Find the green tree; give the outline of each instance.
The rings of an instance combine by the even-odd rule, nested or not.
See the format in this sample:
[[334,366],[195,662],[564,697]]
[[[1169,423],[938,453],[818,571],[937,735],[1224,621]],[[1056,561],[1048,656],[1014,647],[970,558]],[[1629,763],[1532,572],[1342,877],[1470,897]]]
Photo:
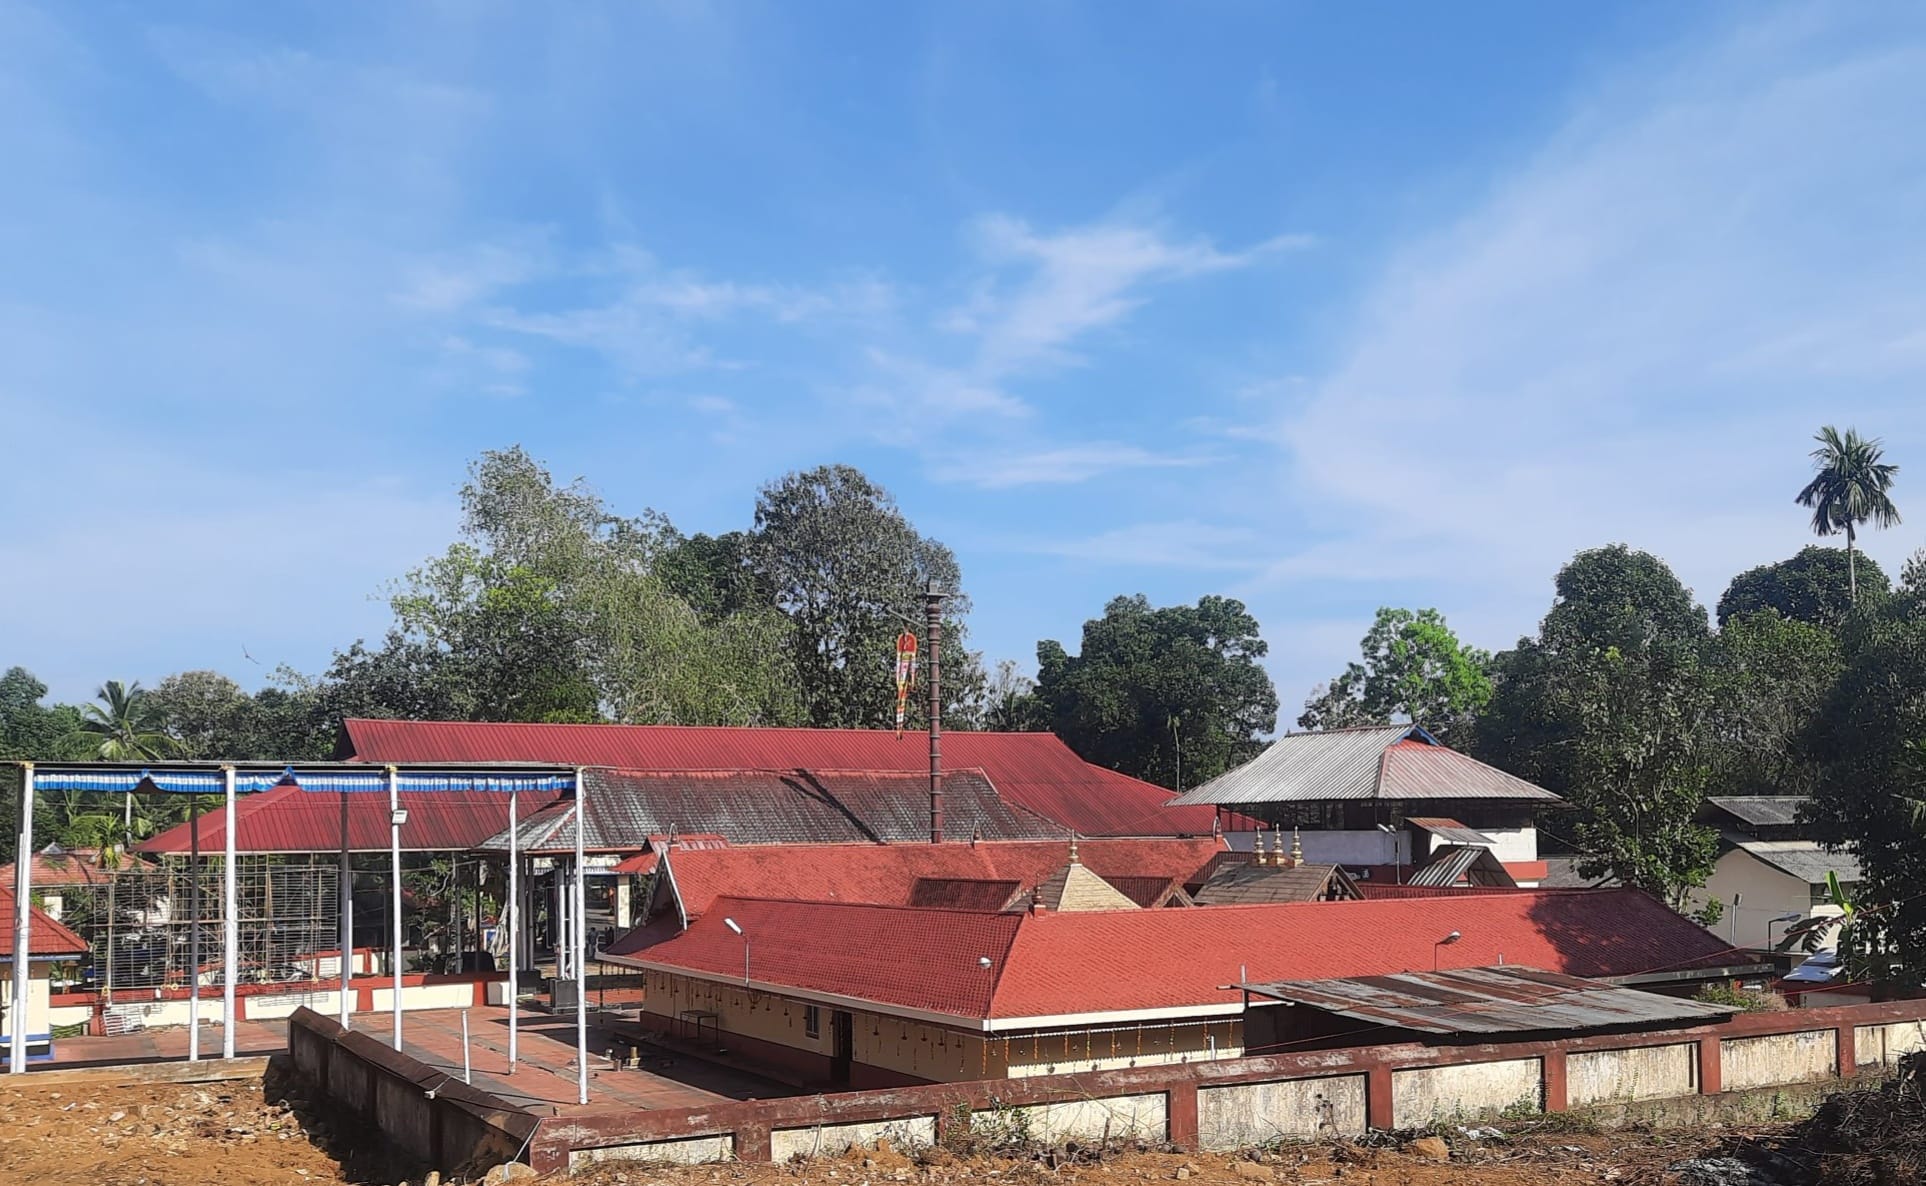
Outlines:
[[1789,620],[1770,608],[1738,616],[1727,621],[1710,648],[1707,668],[1711,706],[1708,758],[1712,764],[1711,791],[1718,794],[1806,796],[1815,792],[1820,768],[1810,755],[1805,735],[1825,705],[1844,666],[1842,644],[1835,631],[1808,622]]
[[1710,636],[1704,612],[1661,560],[1620,544],[1580,553],[1557,574],[1555,599],[1537,634],[1494,659],[1495,694],[1475,729],[1475,754],[1564,796],[1576,809],[1572,828],[1581,853],[1580,872],[1587,877],[1605,873],[1678,903],[1687,889],[1703,884],[1715,853],[1716,834],[1694,823],[1710,778],[1709,736],[1711,697],[1703,660]]
[[[1721,626],[1737,616],[1769,610],[1791,620],[1835,629],[1854,608],[1853,577],[1850,558],[1838,549],[1809,544],[1791,559],[1756,567],[1735,577],[1717,603],[1717,619]],[[1872,557],[1860,557],[1857,566],[1866,570],[1863,579],[1857,581],[1862,599],[1869,602],[1885,600],[1890,590],[1889,579]]]
[[[924,592],[930,584],[950,595],[945,606],[942,671],[946,716],[980,699],[985,681],[978,656],[967,650],[963,619],[969,608],[957,562],[947,546],[917,533],[889,493],[851,466],[831,465],[788,475],[762,488],[756,508],[752,563],[790,626],[789,643],[806,722],[817,727],[881,727],[893,721],[895,639],[906,627],[923,636]],[[913,719],[924,718],[918,704]]]
[[1008,732],[1035,731],[1047,728],[1036,693],[1036,681],[1021,672],[1015,660],[1002,660],[997,665],[987,681],[981,718],[972,725],[983,730]]
[[1143,595],[1113,598],[1101,618],[1085,622],[1080,653],[1072,657],[1058,641],[1038,643],[1039,675],[1035,694],[1044,722],[1086,760],[1170,787],[1193,786],[1257,755],[1264,747],[1262,736],[1275,728],[1278,699],[1260,660],[1268,653],[1257,623],[1239,600],[1207,595],[1194,606],[1153,607]]
[[1468,732],[1472,718],[1492,697],[1489,653],[1461,644],[1437,609],[1412,610],[1383,607],[1361,642],[1362,662],[1348,664],[1346,670],[1308,700],[1297,725],[1312,730],[1385,723],[1398,718],[1418,723],[1447,744]]
[[1877,438],[1863,439],[1852,428],[1841,434],[1835,427],[1825,426],[1814,437],[1820,446],[1811,453],[1817,473],[1795,498],[1798,504],[1813,509],[1812,529],[1821,538],[1841,531],[1845,532],[1850,599],[1857,602],[1855,541],[1858,526],[1869,522],[1879,529],[1899,524],[1900,516],[1888,493],[1899,467],[1883,461],[1883,443]]
[[114,762],[157,761],[173,754],[173,746],[157,708],[137,681],[129,686],[110,679],[98,690],[95,701],[80,706],[80,722],[70,737],[71,753],[78,758]]
[[1850,852],[1859,861],[1862,879],[1855,896],[1854,938],[1862,953],[1875,953],[1897,965],[1899,975],[1915,987],[1926,983],[1926,901],[1919,894],[1926,875],[1926,837],[1921,834],[1916,804],[1926,797],[1926,769],[1918,747],[1926,738],[1926,595],[1905,591],[1867,620],[1856,620],[1845,633],[1845,667],[1813,728],[1813,750],[1821,765],[1820,785],[1805,811],[1817,839]]
[[[15,665],[0,676],[0,764],[0,799],[0,859],[13,860],[18,834],[20,791],[19,774],[12,762],[60,759],[68,756],[68,740],[81,724],[78,711],[69,705],[47,706],[42,703],[48,688],[25,669]],[[39,797],[34,823],[37,838],[52,835],[52,818],[43,797]]]

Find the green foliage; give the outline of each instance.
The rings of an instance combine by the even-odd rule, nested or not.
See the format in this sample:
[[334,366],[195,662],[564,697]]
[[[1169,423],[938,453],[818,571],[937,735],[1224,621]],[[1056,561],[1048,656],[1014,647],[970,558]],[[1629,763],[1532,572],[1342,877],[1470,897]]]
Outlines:
[[1790,559],[1750,569],[1734,578],[1717,604],[1717,618],[1722,627],[1736,617],[1768,610],[1794,621],[1832,628],[1841,624],[1854,607],[1852,568],[1856,562],[1860,601],[1865,602],[1883,601],[1890,593],[1890,581],[1874,559],[1862,556],[1854,561],[1841,549],[1809,545]]
[[1716,834],[1693,822],[1713,774],[1712,699],[1704,659],[1710,637],[1704,613],[1662,561],[1619,544],[1581,553],[1557,575],[1555,601],[1537,635],[1494,659],[1497,689],[1475,732],[1476,753],[1565,797],[1576,810],[1571,831],[1584,857],[1578,868],[1584,877],[1609,872],[1621,881],[1675,902],[1707,877],[1716,849]]
[[1207,595],[1194,606],[1153,608],[1143,595],[1113,598],[1102,617],[1085,623],[1080,654],[1070,657],[1060,643],[1046,639],[1037,646],[1040,669],[1036,695],[1045,723],[1086,760],[1167,786],[1185,785],[1193,786],[1257,755],[1264,746],[1260,736],[1276,727],[1277,695],[1259,660],[1268,652],[1256,621],[1237,600]]
[[[58,759],[67,756],[68,738],[79,728],[81,718],[77,710],[69,706],[47,706],[41,703],[48,688],[26,670],[15,665],[0,676],[0,762]],[[15,767],[0,764],[0,859],[13,861],[19,828],[20,781]],[[35,816],[35,835],[47,835],[47,815],[44,803]]]
[[1726,982],[1707,983],[1692,998],[1703,1003],[1723,1006],[1742,1012],[1765,1012],[1782,1011],[1787,1008],[1786,1000],[1773,994],[1749,992]]
[[1709,646],[1706,674],[1711,700],[1709,757],[1712,764],[1711,793],[1738,795],[1811,795],[1820,773],[1802,737],[1822,708],[1844,666],[1842,643],[1833,631],[1766,610],[1732,618]]
[[1833,426],[1825,426],[1814,436],[1819,445],[1811,454],[1817,472],[1796,497],[1796,503],[1813,509],[1812,530],[1822,538],[1841,531],[1846,535],[1850,599],[1857,602],[1855,540],[1858,526],[1869,522],[1880,529],[1897,525],[1901,518],[1889,495],[1898,467],[1883,461],[1883,443],[1877,438],[1862,438],[1851,428],[1842,434]]
[[128,685],[110,679],[98,689],[96,701],[79,706],[80,722],[66,740],[70,756],[80,759],[119,762],[157,760],[174,754],[173,740],[163,731],[163,723],[156,708],[138,682]]
[[1326,729],[1387,723],[1397,717],[1417,723],[1448,744],[1468,730],[1473,717],[1491,699],[1490,654],[1461,644],[1437,609],[1410,610],[1384,607],[1361,642],[1363,662],[1354,663],[1307,702],[1297,724],[1304,729]]
[[931,584],[948,594],[942,654],[945,710],[981,699],[984,680],[979,659],[967,650],[962,618],[970,604],[960,593],[961,572],[949,548],[917,533],[889,494],[851,466],[833,465],[787,475],[763,488],[756,506],[752,561],[790,623],[789,645],[806,724],[819,727],[881,727],[894,721],[894,640],[905,627],[914,630],[923,644],[924,590]]

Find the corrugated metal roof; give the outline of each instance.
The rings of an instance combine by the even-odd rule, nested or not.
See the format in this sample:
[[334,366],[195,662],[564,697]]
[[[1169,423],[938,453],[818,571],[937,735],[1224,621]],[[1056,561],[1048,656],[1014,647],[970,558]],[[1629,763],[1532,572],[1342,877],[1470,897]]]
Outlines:
[[[338,853],[343,846],[344,805],[347,849],[358,852],[388,852],[392,838],[387,795],[351,792],[311,791],[286,783],[271,790],[241,797],[236,806],[238,853]],[[466,851],[505,827],[510,796],[505,792],[465,791],[401,791],[398,798],[409,819],[400,830],[403,851]],[[192,824],[183,822],[136,846],[139,852],[155,855],[183,855],[191,852]],[[201,854],[220,854],[226,843],[224,811],[204,811],[198,824]],[[546,791],[520,794],[517,808],[522,815],[539,814],[555,797]]]
[[1475,886],[1490,888],[1516,888],[1516,881],[1508,870],[1485,845],[1452,845],[1444,845],[1434,851],[1429,862],[1414,873],[1407,883],[1416,886],[1447,887],[1456,885],[1463,879]]
[[[377,762],[519,760],[656,771],[696,771],[727,769],[927,772],[927,745],[922,734],[899,736],[888,730],[433,722],[349,719],[344,726],[356,757]],[[1171,791],[1083,761],[1052,733],[945,732],[942,739],[945,763],[957,769],[981,769],[1007,800],[1086,836],[1211,835],[1216,817],[1210,807],[1170,808]]]
[[1757,840],[1737,835],[1727,835],[1726,840],[1755,858],[1811,885],[1825,884],[1828,872],[1835,873],[1841,882],[1856,882],[1861,880],[1861,869],[1857,859],[1848,853],[1827,851],[1815,842],[1799,840]]
[[1609,874],[1588,878],[1580,875],[1576,869],[1581,862],[1580,857],[1555,855],[1541,858],[1548,871],[1539,883],[1541,888],[1554,889],[1584,889],[1617,887],[1621,882]]
[[1597,1030],[1625,1026],[1692,1026],[1728,1020],[1733,1009],[1513,965],[1336,979],[1276,982],[1243,986],[1255,995],[1396,1028],[1445,1035]]
[[1177,804],[1222,806],[1367,800],[1399,801],[1508,799],[1558,802],[1552,793],[1436,743],[1413,726],[1388,726],[1289,734],[1279,737],[1256,759],[1178,797]]
[[1755,827],[1785,827],[1797,825],[1797,810],[1809,800],[1801,796],[1720,796],[1707,798],[1706,803],[1725,812],[1743,824]]
[[[928,776],[874,771],[809,771],[788,773],[758,770],[681,771],[669,772],[591,769],[584,771],[588,808],[583,848],[598,852],[632,852],[643,848],[651,836],[673,831],[718,835],[733,845],[873,843],[897,844],[927,841],[929,834]],[[1069,830],[1002,800],[980,770],[953,770],[944,777],[945,831],[951,839],[1033,840],[1068,838]],[[519,829],[518,845],[531,854],[571,851],[575,844],[570,800],[527,819]],[[507,851],[506,829],[480,844],[487,851]]]
[[1443,818],[1423,817],[1408,817],[1403,821],[1408,825],[1421,830],[1448,844],[1490,846],[1494,843],[1490,837],[1455,820]]

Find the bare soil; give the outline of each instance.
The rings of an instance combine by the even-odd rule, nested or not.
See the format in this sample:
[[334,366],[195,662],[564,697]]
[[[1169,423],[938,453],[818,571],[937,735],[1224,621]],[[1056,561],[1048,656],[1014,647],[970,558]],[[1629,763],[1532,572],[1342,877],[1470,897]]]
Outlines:
[[[1499,1139],[1473,1140],[1451,1132],[1451,1161],[1442,1163],[1417,1156],[1402,1143],[1293,1145],[1236,1155],[1135,1150],[1062,1152],[1038,1157],[928,1150],[911,1156],[884,1146],[798,1164],[678,1167],[608,1164],[560,1181],[579,1186],[1130,1186],[1184,1182],[1191,1186],[1584,1186],[1667,1186],[1679,1180],[1664,1167],[1739,1137],[1734,1132],[1594,1133],[1511,1131]],[[361,1130],[312,1109],[297,1085],[270,1075],[270,1082],[244,1081],[198,1085],[0,1082],[0,1183],[46,1186],[374,1186],[421,1181],[421,1174],[395,1162]]]

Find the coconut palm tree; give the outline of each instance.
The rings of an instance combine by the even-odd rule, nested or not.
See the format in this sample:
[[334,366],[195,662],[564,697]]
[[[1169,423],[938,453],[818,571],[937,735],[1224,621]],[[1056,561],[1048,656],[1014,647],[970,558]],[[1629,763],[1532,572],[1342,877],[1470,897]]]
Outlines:
[[1856,602],[1855,542],[1857,526],[1869,522],[1881,528],[1897,525],[1901,518],[1888,493],[1899,467],[1883,461],[1883,443],[1877,438],[1862,438],[1851,428],[1842,434],[1832,426],[1824,426],[1814,437],[1820,446],[1811,453],[1817,473],[1796,497],[1796,503],[1813,509],[1813,531],[1821,537],[1844,531],[1849,564],[1849,597]]
[[173,751],[174,743],[164,730],[160,714],[138,681],[128,685],[110,679],[98,690],[95,702],[80,706],[81,722],[69,739],[76,757],[105,761],[138,761],[159,760]]

